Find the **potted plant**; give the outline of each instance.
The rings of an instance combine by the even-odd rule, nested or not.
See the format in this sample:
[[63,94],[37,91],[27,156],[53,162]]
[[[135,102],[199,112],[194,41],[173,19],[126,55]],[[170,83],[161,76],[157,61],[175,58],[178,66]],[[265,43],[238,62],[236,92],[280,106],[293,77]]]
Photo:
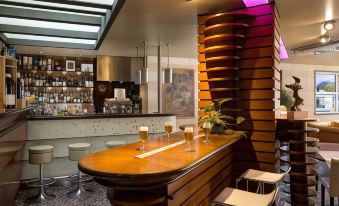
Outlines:
[[218,102],[207,105],[200,108],[200,109],[206,113],[203,116],[199,117],[198,124],[201,128],[205,122],[209,122],[211,126],[211,133],[218,134],[230,134],[234,133],[234,129],[233,131],[229,126],[236,125],[241,123],[246,119],[242,117],[237,117],[235,118],[231,116],[222,114],[221,110],[221,106],[225,103],[233,99],[229,98],[226,98]]

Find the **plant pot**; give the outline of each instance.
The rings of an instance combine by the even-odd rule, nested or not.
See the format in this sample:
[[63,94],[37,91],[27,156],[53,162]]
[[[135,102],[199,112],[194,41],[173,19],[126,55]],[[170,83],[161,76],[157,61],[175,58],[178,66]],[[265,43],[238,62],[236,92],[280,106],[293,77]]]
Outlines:
[[222,125],[218,124],[214,124],[212,128],[211,129],[211,134],[223,134],[224,132],[224,127]]

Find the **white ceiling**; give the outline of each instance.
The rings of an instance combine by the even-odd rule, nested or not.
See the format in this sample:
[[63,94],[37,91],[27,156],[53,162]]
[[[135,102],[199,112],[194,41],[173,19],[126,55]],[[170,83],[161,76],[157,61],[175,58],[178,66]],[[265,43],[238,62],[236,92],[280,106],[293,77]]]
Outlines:
[[294,53],[291,49],[320,42],[319,41],[319,37],[323,34],[322,24],[327,20],[336,20],[337,24],[334,31],[330,32],[329,34],[333,40],[339,40],[339,0],[276,0],[276,3],[280,12],[281,20],[281,32],[284,42],[289,54],[290,59],[285,61],[290,63],[311,64],[334,65],[339,65],[339,52],[331,52],[315,56],[313,50]]
[[[197,15],[203,13],[243,7],[243,0],[194,0],[190,1],[184,0],[127,0],[117,18],[106,37],[102,45],[98,51],[39,47],[16,46],[18,53],[32,53],[37,54],[42,51],[44,54],[57,55],[83,55],[83,56],[100,54],[116,56],[136,56],[136,45],[142,45],[142,41],[147,41],[150,47],[148,53],[150,55],[156,55],[157,47],[160,44],[165,46],[167,43],[171,43],[171,56],[178,57],[182,57],[197,58]],[[165,50],[162,55],[167,55]]]

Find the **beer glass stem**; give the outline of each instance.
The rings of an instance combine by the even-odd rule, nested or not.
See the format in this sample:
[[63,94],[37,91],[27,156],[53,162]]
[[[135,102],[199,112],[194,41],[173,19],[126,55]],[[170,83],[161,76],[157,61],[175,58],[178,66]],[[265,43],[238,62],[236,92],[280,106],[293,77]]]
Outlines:
[[191,150],[191,146],[189,141],[187,141],[188,145],[188,151],[190,151]]
[[169,142],[169,140],[170,134],[168,132],[167,136]]
[[145,141],[142,141],[142,151],[146,150],[145,149]]

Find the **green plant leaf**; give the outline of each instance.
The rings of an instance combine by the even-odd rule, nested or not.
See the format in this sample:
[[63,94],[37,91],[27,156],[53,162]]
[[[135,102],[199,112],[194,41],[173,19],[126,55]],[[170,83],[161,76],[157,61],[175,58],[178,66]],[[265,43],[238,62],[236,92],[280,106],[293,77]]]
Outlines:
[[236,122],[236,124],[239,124],[245,121],[245,118],[241,117],[237,117]]

